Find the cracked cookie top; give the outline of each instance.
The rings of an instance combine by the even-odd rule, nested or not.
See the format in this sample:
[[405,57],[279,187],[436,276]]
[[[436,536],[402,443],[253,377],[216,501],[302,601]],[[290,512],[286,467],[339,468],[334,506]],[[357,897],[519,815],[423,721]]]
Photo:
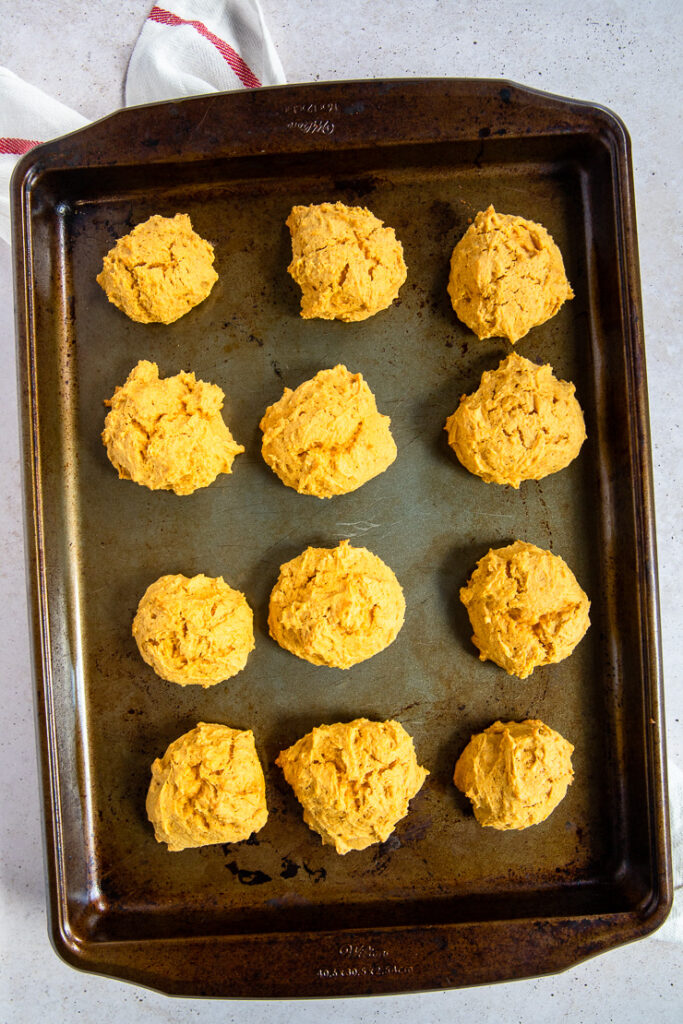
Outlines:
[[523,829],[544,821],[563,799],[573,779],[571,756],[574,748],[566,739],[539,720],[529,719],[521,722],[496,722],[481,733],[474,735],[456,762],[453,782],[470,799],[476,819],[483,826],[500,830]]
[[110,407],[102,435],[107,454],[122,480],[128,479],[154,490],[170,490],[179,495],[189,494],[212,483],[220,473],[230,473],[235,456],[245,451],[244,447],[235,442],[221,415],[225,395],[219,386],[196,379],[194,373],[183,372],[167,378],[160,378],[157,364],[143,360],[134,367],[123,386],[117,387],[112,398],[104,403]]
[[478,391],[462,397],[459,406],[446,422],[448,442],[464,467],[488,483],[508,484],[517,489],[522,480],[539,480],[566,467],[577,456],[586,437],[583,413],[574,393],[574,384],[555,378],[550,365],[540,366],[512,352],[495,370],[484,372]]
[[326,498],[353,491],[384,471],[396,459],[397,449],[390,431],[390,419],[378,412],[374,396],[361,374],[353,374],[342,364],[323,370],[294,390],[286,388],[278,402],[268,407],[261,421],[263,458],[284,484],[301,493]]
[[149,586],[139,603],[133,624],[132,631],[142,658],[162,679],[182,685],[212,686],[234,676],[245,667],[249,654],[254,648],[253,613],[243,593],[232,588],[221,577],[213,578],[200,574],[190,578],[180,574],[162,576]]
[[544,226],[521,217],[497,213],[491,205],[484,211],[480,211],[452,252],[448,290],[455,313],[479,338],[506,337],[513,343],[526,335],[530,329],[545,322],[557,313],[565,300],[573,298],[573,292],[566,277],[561,252]]
[[146,800],[147,815],[154,828],[156,841],[167,844],[170,853],[217,843],[233,843],[245,840],[264,826],[268,818],[264,777],[251,730],[237,730],[221,724],[199,722],[196,727],[173,741],[162,756],[152,763],[152,777]]
[[398,821],[408,813],[408,804],[420,789],[429,771],[418,765],[412,738],[398,721],[373,721],[362,718],[350,722],[319,726],[280,753],[276,761],[303,808],[304,821],[322,837],[323,844],[334,846],[337,853],[342,855],[386,840],[394,830]]
[[271,593],[268,622],[270,633],[280,646],[303,659],[317,665],[346,669],[379,653],[393,642],[403,625],[405,610],[403,591],[393,571],[377,556],[365,548],[354,548],[345,539],[334,549],[309,547],[300,555],[281,566],[279,577]]
[[492,660],[510,675],[525,679],[539,666],[560,662],[571,654],[588,629],[590,602],[568,566],[560,556],[519,540],[506,547],[490,550],[478,563],[467,585],[460,590],[460,598],[467,610],[473,630],[472,642],[480,650],[480,661]]
[[286,222],[292,236],[292,260],[288,268],[289,273],[301,288],[301,318],[337,319],[348,322],[363,320],[388,307],[397,296],[407,274],[402,245],[396,238],[393,228],[387,227],[366,208],[346,206],[340,202],[294,207]]
[[121,238],[104,258],[102,270],[96,279],[105,292],[109,301],[136,322],[172,324],[207,297],[218,277],[213,267],[214,253],[212,245],[195,233],[188,214],[177,214],[172,218],[154,215]]

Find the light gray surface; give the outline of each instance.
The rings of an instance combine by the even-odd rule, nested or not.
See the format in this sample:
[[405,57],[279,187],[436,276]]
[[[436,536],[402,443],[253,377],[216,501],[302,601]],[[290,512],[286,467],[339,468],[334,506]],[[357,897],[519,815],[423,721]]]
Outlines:
[[[524,6],[513,0],[480,0],[475,4],[397,0],[331,2],[296,0],[262,0],[267,20],[290,82],[344,78],[441,75],[508,78],[552,92],[605,104],[624,118],[633,143],[655,473],[669,754],[683,768],[683,649],[680,610],[683,552],[677,541],[682,517],[681,357],[680,216],[681,179],[678,50],[683,24],[680,3],[596,0],[590,4],[544,0]],[[462,1018],[513,1021],[679,1021],[683,1010],[680,976],[683,946],[651,937],[551,978],[471,990],[368,1000],[268,1004],[171,1000],[118,982],[82,975],[63,965],[51,950],[46,933],[43,874],[34,747],[22,539],[10,257],[8,248],[0,243],[0,294],[5,312],[0,325],[0,429],[3,525],[0,570],[3,588],[3,638],[0,655],[4,715],[0,743],[0,1022],[31,1023],[48,1014],[53,1022],[231,1021],[317,1021],[323,1013],[338,1021],[443,1021]],[[147,0],[102,0],[96,3],[0,0],[0,62],[90,117],[103,116],[120,105],[126,61],[151,3]]]

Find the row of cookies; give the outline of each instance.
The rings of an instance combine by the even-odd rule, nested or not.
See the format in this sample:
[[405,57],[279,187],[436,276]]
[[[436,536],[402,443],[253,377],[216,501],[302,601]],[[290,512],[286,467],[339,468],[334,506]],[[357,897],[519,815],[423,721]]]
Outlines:
[[[492,206],[480,212],[452,251],[448,290],[456,315],[481,338],[504,336],[513,343],[556,314],[564,302],[573,297],[559,249],[544,226],[517,216],[497,213]],[[390,306],[408,276],[402,246],[394,231],[367,209],[335,202],[293,207],[286,223],[291,232],[292,258],[288,271],[301,288],[301,317],[359,322]],[[137,322],[171,324],[208,297],[217,279],[213,246],[194,231],[186,213],[171,218],[154,215],[120,239],[103,259],[103,267],[97,279],[111,302]]]
[[[412,738],[398,721],[357,720],[317,727],[279,754],[276,761],[303,809],[304,822],[341,855],[385,841],[408,811],[409,802],[419,791],[429,771],[418,764]],[[237,730],[217,723],[199,723],[194,729],[177,738],[154,763],[145,806],[157,840],[173,852],[207,845],[244,841],[265,826],[268,817],[264,776],[251,730]],[[523,829],[545,820],[563,798],[573,779],[572,744],[539,720],[497,723],[472,738],[456,762],[453,781],[470,798],[476,819],[483,825],[502,830]]]
[[[270,636],[284,649],[314,665],[347,670],[385,650],[396,639],[405,619],[405,599],[401,585],[390,567],[365,547],[352,547],[347,539],[334,548],[310,548],[283,565],[270,596],[268,622]],[[482,661],[491,660],[509,674],[525,679],[539,666],[558,663],[570,655],[589,628],[589,600],[563,558],[518,539],[513,545],[490,550],[480,561],[460,594],[474,631],[472,638]],[[182,685],[212,686],[233,677],[244,668],[254,647],[253,614],[244,594],[230,587],[221,577],[213,578],[202,574],[189,578],[180,574],[162,576],[149,586],[138,605],[132,629],[140,654],[161,678]]]
[[[188,371],[160,379],[157,363],[142,360],[133,368],[126,381],[105,404],[110,407],[102,435],[108,456],[120,476],[155,490],[164,489],[183,496],[212,483],[220,473],[231,473],[235,457],[246,450],[235,441],[221,414],[225,394],[218,385],[201,381]],[[284,484],[301,493],[323,498],[350,493],[388,469],[398,452],[390,429],[390,418],[379,413],[374,395],[360,373],[353,374],[342,364],[319,372],[293,390],[286,387],[280,400],[267,408],[260,422],[263,458]],[[564,468],[577,456],[586,436],[583,414],[572,384],[555,378],[549,365],[539,366],[513,352],[496,370],[484,372],[478,390],[462,397],[458,407],[445,423],[449,443],[463,466],[485,481],[518,487],[522,480],[542,478]]]

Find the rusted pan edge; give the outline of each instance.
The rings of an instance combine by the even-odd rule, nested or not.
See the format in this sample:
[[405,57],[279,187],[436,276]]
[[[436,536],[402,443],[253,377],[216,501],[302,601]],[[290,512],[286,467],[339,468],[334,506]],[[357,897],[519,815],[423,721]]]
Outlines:
[[153,942],[85,944],[62,941],[55,946],[62,957],[74,967],[120,978],[172,995],[243,998],[314,997],[381,994],[463,987],[559,972],[614,946],[643,936],[657,924],[662,913],[660,906],[654,916],[626,914],[560,919],[526,919],[402,929],[228,937],[222,936]]
[[[586,133],[628,137],[621,120],[606,108],[533,90],[505,80],[442,79],[399,80],[316,83],[312,85],[272,87],[251,92],[221,93],[121,110],[101,120],[30,151],[15,168],[14,202],[30,167],[33,175],[46,169],[133,166],[166,162],[189,163],[208,158],[250,156],[271,153],[292,153],[352,146],[366,147],[417,142]],[[457,106],[476,100],[476,110],[469,109],[467,118],[457,117]],[[116,140],[127,137],[125,150]]]

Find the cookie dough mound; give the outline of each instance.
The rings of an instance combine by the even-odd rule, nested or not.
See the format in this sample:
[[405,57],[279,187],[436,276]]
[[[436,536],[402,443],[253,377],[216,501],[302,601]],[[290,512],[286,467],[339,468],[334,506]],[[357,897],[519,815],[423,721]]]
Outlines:
[[221,577],[166,575],[158,579],[148,587],[139,604],[133,624],[132,631],[142,657],[162,679],[182,685],[212,686],[234,676],[245,667],[249,653],[254,649],[253,613],[242,593],[229,587]]
[[520,830],[544,821],[561,801],[573,779],[571,757],[574,747],[559,734],[540,721],[531,719],[521,722],[496,722],[483,732],[473,736],[455,765],[454,783],[471,800],[475,817],[481,825],[501,830],[515,829]]
[[109,301],[136,322],[172,324],[208,296],[218,276],[213,268],[214,252],[212,245],[193,231],[189,215],[177,214],[172,218],[155,215],[138,225],[127,235],[122,237],[104,258],[102,270],[96,279],[105,292]]
[[263,827],[268,817],[266,803],[264,774],[256,751],[253,732],[233,729],[224,725],[199,723],[196,727],[171,743],[162,757],[152,763],[152,778],[146,801],[147,816],[154,827],[156,841],[167,844],[170,852],[219,843],[233,843],[243,841]]
[[286,388],[281,399],[266,410],[260,424],[263,433],[262,452],[264,459],[284,484],[301,493],[326,498],[353,491],[384,471],[396,458],[397,450],[390,431],[390,419],[378,412],[374,396],[361,374],[351,374],[343,364],[330,369],[323,370],[293,391]]
[[483,373],[479,389],[474,394],[462,396],[459,408],[445,421],[449,444],[465,468],[488,483],[507,484],[517,488],[522,480],[538,480],[567,466],[577,456],[586,437],[583,413],[574,395],[574,384],[556,379],[549,365],[540,366],[514,353],[500,363],[498,369]]
[[403,591],[392,570],[379,558],[364,548],[354,548],[345,539],[334,549],[309,547],[299,556],[281,566],[279,578],[271,594],[268,623],[271,635],[284,649],[313,664],[346,669],[377,654],[392,643],[403,625],[405,610]]
[[474,221],[454,248],[451,259],[448,290],[455,313],[480,339],[503,336],[513,343],[526,335],[530,329],[545,322],[557,313],[565,300],[573,298],[573,292],[566,277],[561,252],[543,225],[515,216],[496,213],[492,205],[487,210],[478,213]]
[[322,837],[323,844],[332,845],[342,855],[352,850],[362,850],[373,844],[385,841],[408,811],[408,804],[421,788],[428,771],[417,764],[412,738],[397,721],[376,722],[361,718],[348,723],[338,723],[315,728],[291,747],[281,752],[276,761],[303,808],[304,821]]
[[231,473],[234,458],[246,449],[235,442],[221,415],[225,395],[219,386],[195,379],[194,373],[183,372],[171,377],[160,379],[157,364],[141,360],[129,375],[125,385],[116,388],[113,397],[104,404],[110,407],[102,437],[109,458],[122,479],[128,479],[154,490],[170,490],[179,495],[186,495],[212,483],[220,473]]
[[348,322],[364,320],[391,305],[407,275],[401,243],[396,239],[394,229],[386,226],[366,208],[346,206],[340,202],[294,207],[286,222],[291,232],[293,258],[287,270],[302,289],[301,318],[337,319]]
[[466,587],[460,589],[460,598],[467,610],[474,633],[471,640],[479,650],[481,661],[491,660],[511,674],[524,680],[536,667],[561,661],[570,655],[588,629],[590,602],[563,558],[519,540],[509,546],[490,550],[478,563]]

